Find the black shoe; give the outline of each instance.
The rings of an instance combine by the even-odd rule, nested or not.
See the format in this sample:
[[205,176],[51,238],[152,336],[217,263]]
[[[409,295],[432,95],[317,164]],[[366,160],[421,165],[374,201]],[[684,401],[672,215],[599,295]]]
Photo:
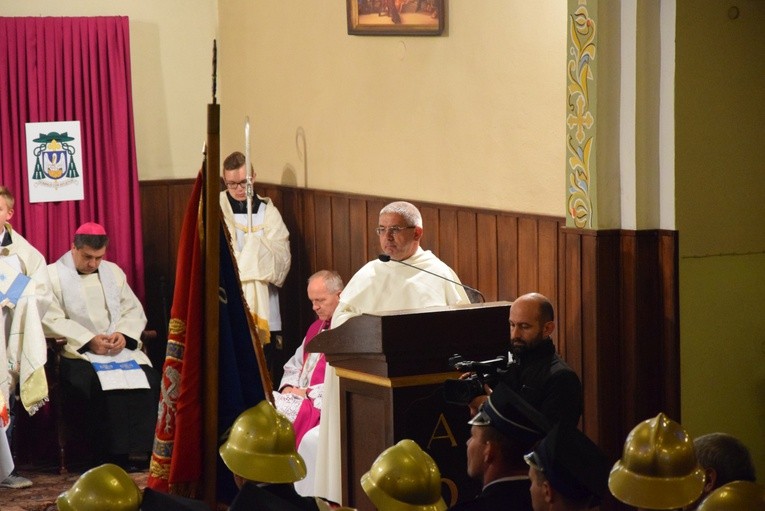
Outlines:
[[149,466],[149,456],[134,456],[130,455],[125,467],[123,467],[128,473],[141,472],[148,470]]

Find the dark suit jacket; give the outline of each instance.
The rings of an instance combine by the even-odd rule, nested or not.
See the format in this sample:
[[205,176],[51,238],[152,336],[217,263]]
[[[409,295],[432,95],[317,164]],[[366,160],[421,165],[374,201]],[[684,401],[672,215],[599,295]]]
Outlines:
[[530,350],[519,356],[516,361],[508,365],[507,372],[502,375],[501,379],[530,404],[544,415],[552,425],[559,422],[576,427],[582,413],[583,392],[581,382],[577,374],[558,355],[551,339],[547,338]]
[[449,509],[456,511],[491,511],[495,510],[510,511],[532,511],[530,492],[529,490],[530,482],[528,479],[505,481],[489,484],[475,499],[459,503]]
[[248,481],[240,490],[230,507],[228,511],[319,511],[314,498],[300,496],[295,490],[293,484],[267,484],[260,486]]
[[167,494],[153,490],[150,488],[146,488],[143,493],[143,497],[140,509],[143,511],[210,511],[210,508],[204,502],[180,496]]

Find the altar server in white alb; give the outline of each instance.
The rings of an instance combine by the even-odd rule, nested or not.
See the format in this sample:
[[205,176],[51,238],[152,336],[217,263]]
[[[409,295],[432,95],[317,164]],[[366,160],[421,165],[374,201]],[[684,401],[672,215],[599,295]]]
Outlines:
[[[370,261],[353,276],[340,295],[340,301],[332,320],[331,328],[336,328],[351,318],[363,313],[422,308],[426,307],[465,304],[470,301],[455,272],[429,250],[424,250],[419,246],[424,233],[421,212],[412,204],[401,200],[387,205],[380,211],[378,225],[375,230],[379,237],[381,249],[387,257]],[[327,364],[317,458],[317,467],[338,467],[338,470],[325,470],[316,476],[315,495],[340,503],[342,496],[340,469],[340,418],[339,381],[333,368]]]
[[48,399],[48,388],[44,368],[46,357],[46,344],[40,322],[51,301],[50,286],[46,269],[46,263],[43,255],[8,224],[14,213],[15,198],[5,186],[0,185],[0,316],[2,324],[0,328],[0,486],[15,489],[31,486],[33,482],[15,473],[9,444],[13,436],[15,403],[17,394],[26,411],[31,415],[41,408]]
[[5,341],[0,344],[0,426],[7,427],[8,414],[12,412],[13,394],[19,394],[24,407],[31,415],[48,401],[48,389],[44,369],[46,358],[46,344],[40,321],[48,308],[52,299],[45,260],[41,253],[7,223],[13,216],[15,199],[7,188],[0,186],[0,316],[3,322],[0,335]]
[[[272,335],[280,335],[282,328],[278,291],[283,284],[290,268],[291,260],[288,231],[279,212],[270,199],[253,194],[251,208],[252,220],[250,225],[247,216],[247,177],[245,156],[240,152],[234,152],[225,159],[223,165],[223,177],[227,191],[220,193],[220,206],[231,238],[244,296],[261,340],[265,344],[269,343]],[[254,183],[256,173],[252,172],[251,182]]]
[[156,420],[160,377],[143,351],[140,336],[147,322],[143,307],[126,281],[126,275],[117,265],[104,259],[109,239],[102,225],[90,222],[82,225],[76,231],[72,248],[55,263],[48,266],[54,300],[43,321],[47,336],[67,339],[60,365],[63,392],[73,398],[87,401],[84,427],[96,455],[95,463],[111,462],[129,469],[146,461],[151,450]]

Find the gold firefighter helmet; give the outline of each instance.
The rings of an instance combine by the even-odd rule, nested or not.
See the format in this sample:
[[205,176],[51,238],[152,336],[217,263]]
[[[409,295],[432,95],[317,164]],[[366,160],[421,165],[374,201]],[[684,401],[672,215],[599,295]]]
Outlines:
[[708,495],[697,508],[697,511],[748,511],[765,510],[765,487],[759,484],[748,481],[734,481],[718,488]]
[[441,474],[434,460],[412,440],[405,439],[384,451],[377,457],[369,471],[361,477],[361,485],[365,492],[377,509],[388,511],[444,511],[447,507],[441,496]]
[[303,458],[297,453],[293,426],[285,416],[275,410],[271,404],[264,400],[257,405],[241,413],[233,423],[228,437],[219,450],[221,457],[229,469],[235,474],[246,479],[258,482],[275,483],[290,483],[303,479],[306,475],[306,467]]
[[57,499],[56,503],[59,510],[64,511],[101,511],[107,509],[113,511],[138,511],[141,503],[141,491],[131,477],[119,466],[112,464],[105,464],[86,471],[80,476],[70,489],[62,493]]
[[617,499],[634,507],[658,510],[681,508],[695,501],[701,493],[704,485],[704,472],[697,461],[692,440],[681,425],[661,413],[654,418],[646,420],[634,427],[627,437],[624,446],[622,458],[616,462],[610,473],[608,484],[610,490]]

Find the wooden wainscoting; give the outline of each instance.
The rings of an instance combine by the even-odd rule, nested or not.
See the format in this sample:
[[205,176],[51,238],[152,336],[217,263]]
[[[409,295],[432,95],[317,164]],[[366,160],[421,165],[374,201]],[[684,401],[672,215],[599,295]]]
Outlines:
[[[620,454],[625,435],[640,421],[663,411],[679,421],[679,351],[677,277],[677,233],[673,231],[591,231],[565,228],[563,218],[533,215],[414,201],[422,212],[425,232],[422,247],[432,250],[456,271],[463,282],[482,291],[487,300],[512,300],[525,292],[538,291],[549,297],[555,306],[557,327],[554,336],[561,354],[582,377],[585,393],[584,430],[614,458]],[[336,269],[347,282],[357,269],[381,252],[375,231],[379,210],[393,199],[258,183],[257,192],[273,199],[291,233],[292,267],[281,293],[285,344],[282,357],[291,355],[314,316],[305,292],[307,278],[318,269]],[[141,181],[147,312],[150,328],[165,332],[174,281],[175,262],[181,223],[193,180]]]
[[583,429],[614,459],[620,456],[626,435],[639,422],[663,412],[675,420],[680,420],[679,351],[679,312],[677,283],[678,261],[678,232],[661,230],[639,231],[592,231],[562,228],[565,253],[562,266],[563,282],[560,299],[565,317],[562,335],[566,345],[558,347],[563,356],[582,378],[584,393]]
[[161,368],[164,358],[169,318],[175,279],[175,266],[182,225],[186,207],[194,185],[194,179],[182,180],[144,181],[139,182],[139,189],[141,204],[143,249],[145,272],[145,306],[149,329],[156,330],[160,340],[150,351],[149,355],[155,367]]

